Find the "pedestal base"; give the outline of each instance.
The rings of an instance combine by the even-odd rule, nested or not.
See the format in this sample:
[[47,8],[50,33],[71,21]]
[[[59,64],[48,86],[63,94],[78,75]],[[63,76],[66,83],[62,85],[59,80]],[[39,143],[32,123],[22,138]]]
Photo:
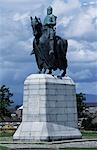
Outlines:
[[34,74],[29,76],[28,76],[24,83],[24,89],[23,110],[23,116],[21,125],[19,127],[15,133],[13,137],[14,140],[19,140],[40,141],[46,141],[57,140],[70,139],[81,138],[81,134],[79,130],[77,128],[77,117],[76,100],[76,96],[75,85],[71,78],[67,77],[62,78],[64,79],[59,79],[50,75],[44,74]]
[[44,122],[22,122],[18,129],[14,135],[14,139],[17,140],[35,141],[50,141],[59,140],[72,139],[76,139],[81,138],[81,135],[78,129],[70,127],[65,126],[52,123]]

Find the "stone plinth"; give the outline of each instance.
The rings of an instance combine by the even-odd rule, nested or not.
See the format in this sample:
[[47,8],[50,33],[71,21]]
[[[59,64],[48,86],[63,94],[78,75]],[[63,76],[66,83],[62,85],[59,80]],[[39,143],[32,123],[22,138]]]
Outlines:
[[78,124],[77,118],[76,97],[75,85],[71,78],[67,77],[62,78],[64,79],[59,79],[50,75],[44,74],[33,74],[29,76],[28,76],[24,83],[24,89],[23,110],[23,116],[21,125],[19,127],[15,133],[13,137],[13,139],[18,140],[41,141],[42,140],[46,141],[55,140],[72,139],[77,138],[81,138],[81,136],[80,132],[77,128],[77,122]]

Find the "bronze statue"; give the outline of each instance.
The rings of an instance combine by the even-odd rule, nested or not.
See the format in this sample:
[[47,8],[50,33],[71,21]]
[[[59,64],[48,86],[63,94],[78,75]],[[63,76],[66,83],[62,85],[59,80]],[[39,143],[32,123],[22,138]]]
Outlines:
[[57,17],[52,14],[52,8],[50,5],[47,9],[47,16],[45,17],[43,25],[42,24],[40,19],[35,16],[34,20],[31,16],[31,25],[33,30],[33,34],[35,37],[33,41],[33,50],[31,54],[35,54],[36,61],[39,69],[39,73],[45,73],[48,68],[49,72],[49,74],[52,74],[52,70],[54,70],[54,71],[58,69],[63,70],[62,74],[59,76],[57,76],[61,78],[66,75],[67,61],[66,56],[68,44],[67,40],[63,39],[60,37],[56,35],[55,29],[56,21]]
[[49,45],[50,51],[49,49],[49,54],[52,53],[54,53],[54,42],[55,30],[54,26],[56,25],[56,19],[57,17],[52,14],[52,8],[50,5],[47,9],[47,15],[44,20],[44,24],[43,24],[45,29],[47,30],[47,35],[49,39]]

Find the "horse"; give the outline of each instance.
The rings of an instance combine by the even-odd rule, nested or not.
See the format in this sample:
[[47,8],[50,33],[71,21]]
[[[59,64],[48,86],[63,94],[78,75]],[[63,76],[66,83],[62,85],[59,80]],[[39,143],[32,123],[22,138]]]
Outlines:
[[66,74],[67,64],[67,60],[66,56],[68,45],[68,41],[64,39],[59,36],[55,35],[54,38],[54,53],[49,54],[49,38],[47,36],[47,29],[45,29],[45,28],[42,24],[40,18],[38,18],[35,16],[34,20],[31,16],[31,25],[33,30],[33,34],[35,37],[33,41],[33,51],[35,55],[36,60],[38,68],[39,68],[39,73],[46,73],[47,68],[49,70],[48,74],[52,74],[52,70],[54,70],[54,71],[58,69],[63,71],[58,77],[61,78],[65,76]]

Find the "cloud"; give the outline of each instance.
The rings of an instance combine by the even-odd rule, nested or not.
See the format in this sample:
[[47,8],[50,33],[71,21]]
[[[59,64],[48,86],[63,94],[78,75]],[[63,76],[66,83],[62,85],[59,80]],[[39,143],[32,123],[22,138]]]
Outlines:
[[92,82],[97,81],[97,53],[95,45],[93,48],[94,43],[89,43],[86,41],[82,42],[84,41],[69,40],[69,45],[67,59],[68,57],[68,71],[69,69],[68,73],[76,82],[80,82],[80,84],[83,82]]
[[13,17],[13,20],[16,21],[23,21],[25,23],[27,18],[28,20],[29,18],[29,12],[25,13],[22,14],[22,16],[20,13],[16,13]]
[[76,0],[75,3],[72,1],[67,1],[66,3],[62,0],[56,0],[58,1],[53,1],[52,5],[54,8],[54,14],[58,16],[57,21],[57,34],[60,34],[60,36],[65,37],[67,39],[73,39],[86,41],[91,42],[96,42],[97,36],[96,32],[97,24],[97,16],[96,3],[94,0],[93,3],[95,5],[91,5],[92,2],[91,1],[86,4],[88,5],[83,7],[82,3],[80,1]]
[[[79,90],[83,89],[84,93],[93,93],[93,89],[95,91],[95,83],[97,80],[97,43],[96,38],[97,18],[96,7],[93,0],[92,4],[92,1],[76,0],[66,0],[68,1],[62,0],[27,0],[6,0],[8,1],[0,0],[0,6],[1,10],[0,11],[1,14],[0,19],[0,38],[1,36],[0,43],[0,66],[1,64],[0,73],[1,71],[0,81],[2,84],[5,83],[13,88],[14,88],[14,93],[18,87],[18,91],[15,92],[19,93],[19,88],[23,87],[23,81],[29,74],[37,72],[38,69],[35,61],[35,57],[30,55],[31,50],[33,49],[32,44],[33,38],[32,29],[30,23],[30,16],[36,16],[40,17],[42,22],[46,14],[47,8],[50,4],[53,8],[53,12],[57,17],[57,34],[67,39],[69,44],[68,51],[68,74],[78,83],[77,89]],[[85,1],[88,5],[82,5]],[[90,85],[94,87],[88,88]]]
[[68,55],[68,59],[71,58],[69,59],[73,62],[84,62],[82,63],[87,62],[94,62],[92,61],[96,62],[97,60],[97,53],[95,45],[93,48],[93,44],[97,44],[97,42],[93,43],[89,43],[86,41],[81,41],[69,40],[69,45],[68,52],[69,50]]
[[71,52],[69,53],[70,57],[72,60],[72,61],[81,62],[86,62],[95,61],[96,63],[97,57],[97,52],[95,52],[85,49],[87,50],[83,49],[79,49],[79,51]]
[[78,83],[76,85],[78,94],[80,92],[87,94],[92,94],[97,95],[97,82],[93,82],[91,83],[83,82],[85,83],[80,83],[82,84]]
[[67,33],[66,31],[67,37],[72,38],[70,37],[74,38],[78,39],[77,38],[85,40],[89,41],[88,40],[92,41],[93,39],[93,41],[96,40],[96,35],[95,30],[96,32],[95,26],[92,22],[91,17],[88,16],[90,15],[85,15],[82,13],[81,13],[76,17],[75,18],[73,21],[74,22],[71,22],[69,27],[67,29]]
[[53,6],[55,15],[60,16],[58,17],[63,16],[65,15],[63,14],[67,15],[69,12],[69,15],[72,11],[74,14],[75,9],[76,11],[80,8],[80,4],[79,0],[75,0],[75,2],[72,0],[68,0],[66,4],[64,1],[65,0],[53,0],[52,5]]

